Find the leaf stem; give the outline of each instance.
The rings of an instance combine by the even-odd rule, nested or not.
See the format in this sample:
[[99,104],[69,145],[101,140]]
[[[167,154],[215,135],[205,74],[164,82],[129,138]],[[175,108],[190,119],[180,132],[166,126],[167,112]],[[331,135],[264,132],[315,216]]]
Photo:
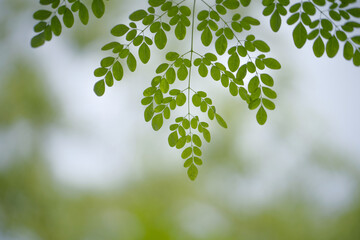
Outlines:
[[[191,121],[190,103],[191,101],[190,97],[191,95],[190,91],[191,89],[191,76],[193,60],[194,44],[194,32],[195,20],[195,16],[196,0],[194,0],[193,4],[192,15],[192,24],[191,37],[191,41],[190,60],[189,76],[188,83],[188,105],[188,119],[190,123]],[[191,126],[189,129],[190,137],[192,138]],[[191,149],[193,149],[193,143],[191,140]],[[192,158],[194,157],[194,153],[192,150]]]
[[194,46],[193,48],[194,42],[194,34],[195,16],[195,12],[196,0],[194,0],[193,4],[192,17],[192,23],[191,38],[191,42],[190,59],[190,65],[189,72],[188,89],[188,114],[190,114],[190,98],[191,80],[191,75],[193,58]]

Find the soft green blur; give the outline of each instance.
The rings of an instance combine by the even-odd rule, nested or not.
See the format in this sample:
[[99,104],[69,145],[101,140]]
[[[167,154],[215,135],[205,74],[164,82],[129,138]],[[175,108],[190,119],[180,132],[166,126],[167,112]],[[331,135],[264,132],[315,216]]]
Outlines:
[[[188,180],[184,170],[168,173],[160,166],[146,168],[143,177],[130,179],[125,186],[94,190],[73,188],[58,181],[54,174],[46,147],[47,134],[53,129],[61,129],[62,110],[68,107],[59,101],[58,96],[52,93],[51,80],[44,77],[44,69],[40,69],[36,63],[37,59],[25,52],[19,46],[19,52],[2,52],[0,66],[0,239],[61,240],[178,239],[199,239],[292,240],[330,240],[334,239],[351,240],[360,239],[360,194],[359,190],[360,176],[359,169],[353,165],[352,157],[329,145],[324,138],[321,142],[316,140],[307,143],[306,163],[324,173],[344,176],[352,181],[351,198],[346,205],[335,209],[320,210],[307,190],[306,171],[290,174],[281,191],[269,188],[267,192],[279,192],[260,204],[252,204],[246,191],[238,192],[237,184],[247,184],[247,179],[258,175],[266,161],[257,161],[256,157],[248,155],[245,145],[248,135],[237,134],[247,131],[241,123],[245,121],[256,122],[254,118],[244,117],[253,114],[243,107],[235,110],[231,107],[235,101],[225,100],[220,106],[232,131],[220,131],[214,129],[213,141],[211,145],[204,148],[206,163],[200,169],[200,176],[194,183]],[[11,28],[11,20],[24,13],[29,18],[31,14],[27,7],[36,9],[37,5],[24,1],[0,1],[2,12],[8,11],[7,20],[1,20],[0,44],[9,44],[12,36],[5,33]],[[85,38],[81,29],[71,33],[71,41],[80,54],[83,47],[98,41],[97,34],[106,30],[87,28]],[[293,132],[299,131],[290,117],[276,122],[269,127],[280,143],[285,142]],[[150,145],[141,145],[139,151],[144,153],[144,163],[161,162],[160,150],[154,152]],[[269,143],[270,149],[264,151],[277,155],[276,143]],[[22,48],[29,48],[29,38],[24,38]],[[144,142],[147,137],[137,133],[138,142]],[[166,139],[154,134],[152,141],[162,141]],[[165,159],[178,166],[178,159]],[[113,22],[106,26],[113,26]],[[58,149],[60,156],[62,150]]]

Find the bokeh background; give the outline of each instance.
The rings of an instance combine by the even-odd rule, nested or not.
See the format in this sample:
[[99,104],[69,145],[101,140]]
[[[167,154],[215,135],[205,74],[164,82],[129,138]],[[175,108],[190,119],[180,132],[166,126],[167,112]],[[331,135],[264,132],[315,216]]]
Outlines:
[[[75,26],[39,49],[30,49],[30,41],[35,23],[31,16],[40,6],[38,1],[16,0],[0,0],[0,240],[8,240],[183,239],[226,239],[299,240],[360,239],[360,93],[360,70],[342,58],[340,51],[334,59],[314,58],[310,44],[299,50],[292,44],[291,29],[286,25],[276,34],[271,32],[268,21],[261,16],[262,8],[257,0],[241,14],[257,16],[264,23],[253,30],[257,38],[267,40],[272,50],[270,54],[282,63],[282,70],[271,73],[276,77],[277,109],[269,114],[268,122],[262,127],[256,123],[255,114],[237,97],[232,97],[218,82],[197,77],[194,81],[194,88],[207,90],[229,125],[227,130],[222,129],[215,123],[211,123],[212,142],[203,146],[204,164],[195,183],[188,179],[178,150],[168,147],[167,138],[169,122],[157,133],[143,119],[143,107],[140,103],[142,92],[150,83],[155,68],[164,58],[164,54],[154,49],[151,63],[146,66],[139,64],[137,73],[126,72],[125,78],[109,89],[103,97],[96,97],[92,90],[95,79],[92,74],[102,57],[108,56],[99,49],[112,39],[109,33],[111,27],[126,20],[129,13],[144,6],[144,0],[124,1],[108,1],[105,16],[100,20],[91,17],[88,27],[83,27],[77,19]],[[180,44],[172,36],[166,49],[182,51],[190,46],[185,42]],[[172,117],[182,114],[178,111]]]

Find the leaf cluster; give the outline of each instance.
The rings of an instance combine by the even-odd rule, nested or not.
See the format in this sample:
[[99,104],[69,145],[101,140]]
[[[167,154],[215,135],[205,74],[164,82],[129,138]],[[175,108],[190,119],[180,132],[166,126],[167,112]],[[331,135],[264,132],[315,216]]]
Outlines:
[[[87,25],[89,20],[89,11],[87,6],[80,0],[40,0],[40,4],[47,7],[47,9],[42,9],[38,10],[33,14],[33,18],[39,22],[34,26],[34,31],[36,34],[31,40],[31,46],[35,48],[43,45],[46,41],[50,41],[53,36],[60,36],[62,32],[63,26],[69,28],[73,27],[75,20],[74,14],[78,13],[78,17],[82,24]],[[95,17],[100,18],[104,15],[105,10],[105,6],[103,0],[93,0],[91,6],[92,11]]]
[[[275,58],[267,56],[271,50],[268,44],[251,33],[252,28],[259,26],[261,22],[252,16],[242,16],[237,9],[249,6],[252,0],[197,0],[203,6],[200,10],[196,1],[148,0],[148,6],[133,12],[129,15],[129,23],[121,23],[113,27],[110,32],[115,39],[104,45],[101,49],[108,52],[108,56],[101,59],[99,67],[95,69],[94,76],[100,78],[94,85],[94,92],[101,97],[108,87],[112,87],[116,81],[122,80],[128,71],[133,72],[137,69],[139,64],[148,64],[151,59],[151,53],[153,46],[164,52],[164,61],[155,68],[155,75],[150,82],[150,86],[144,90],[141,103],[144,107],[144,120],[149,122],[155,131],[159,131],[167,120],[173,116],[178,108],[186,108],[188,113],[183,116],[174,116],[174,123],[170,125],[168,140],[169,146],[180,150],[189,179],[194,180],[198,174],[198,167],[203,164],[201,148],[204,142],[211,142],[210,121],[215,120],[221,127],[228,128],[227,124],[204,89],[194,89],[191,84],[200,77],[219,82],[223,87],[228,89],[229,94],[247,104],[248,108],[256,111],[256,120],[261,125],[266,123],[269,110],[274,110],[277,94],[274,90],[274,79],[271,75],[273,70],[279,70],[282,66]],[[270,27],[275,33],[281,29],[283,18],[287,17],[286,24],[294,26],[292,35],[295,46],[300,49],[308,42],[313,41],[312,45],[315,56],[320,57],[325,54],[331,58],[336,56],[342,44],[345,60],[352,60],[355,66],[360,66],[360,36],[355,34],[355,30],[360,27],[360,23],[356,21],[360,16],[360,8],[354,6],[356,0],[301,0],[296,1],[282,0],[262,0],[263,9],[262,14],[270,17]],[[89,10],[81,0],[41,0],[40,4],[50,7],[52,11],[43,9],[34,13],[34,18],[40,22],[33,27],[37,34],[31,41],[32,47],[38,47],[51,40],[53,34],[59,36],[62,30],[62,24],[69,29],[74,23],[74,15],[77,11],[81,22],[86,25],[89,19]],[[174,35],[177,40],[185,46],[192,46],[182,52],[165,51],[170,33]],[[103,0],[93,0],[91,7],[93,13],[98,19],[104,14],[105,8]],[[208,49],[204,54],[193,47],[196,40]],[[199,75],[194,78],[194,71]],[[220,57],[226,61],[219,61]]]
[[[270,19],[270,23],[272,30],[276,32],[280,29],[281,23],[281,17],[277,15],[276,11],[279,10],[280,15],[285,16],[289,13],[291,14],[287,19],[286,24],[295,26],[292,34],[294,43],[297,48],[302,48],[308,41],[313,41],[312,46],[315,57],[322,57],[325,53],[330,58],[336,57],[342,44],[343,57],[347,60],[351,60],[355,66],[360,66],[360,35],[353,34],[355,29],[360,28],[360,22],[356,19],[360,18],[360,8],[354,6],[357,0],[321,0],[293,1],[291,6],[289,0],[276,1],[272,0],[263,0],[262,2],[265,7],[263,14],[267,17],[273,10],[273,14]],[[289,5],[289,9],[284,8]]]
[[[193,110],[206,114],[209,120],[216,120],[221,127],[228,128],[227,124],[223,117],[219,114],[211,99],[205,91],[192,89],[191,84],[192,77],[191,72],[197,70],[199,77],[212,79],[221,83],[223,87],[228,89],[231,96],[238,97],[247,104],[249,109],[257,111],[256,118],[259,124],[264,124],[267,120],[267,110],[274,110],[276,105],[273,101],[277,96],[273,89],[274,79],[265,70],[276,70],[282,67],[276,59],[264,55],[270,52],[270,47],[265,41],[258,39],[252,34],[246,34],[252,27],[260,25],[260,21],[250,16],[242,16],[238,13],[231,13],[241,6],[248,6],[251,1],[221,0],[215,1],[215,5],[211,6],[205,1],[201,1],[206,8],[196,11],[195,1],[192,10],[182,1],[176,4],[171,1],[159,0],[148,0],[149,7],[145,9],[139,9],[130,14],[128,24],[121,23],[112,28],[110,32],[115,37],[122,40],[109,42],[101,48],[105,51],[111,51],[111,55],[100,60],[100,67],[94,70],[94,75],[101,78],[94,86],[95,93],[99,96],[104,95],[106,87],[112,87],[115,80],[123,80],[125,64],[129,71],[136,71],[139,59],[144,65],[150,61],[152,44],[161,51],[165,48],[169,34],[174,34],[179,41],[185,41],[190,31],[190,49],[182,53],[170,51],[165,54],[166,61],[158,65],[155,70],[156,76],[151,79],[151,86],[144,90],[141,102],[145,107],[144,118],[146,122],[151,122],[152,128],[156,131],[160,130],[176,109],[180,107],[187,107],[188,113],[184,116],[175,117],[175,123],[170,125],[170,133],[168,139],[169,146],[182,150],[181,157],[185,160],[184,167],[188,168],[187,172],[190,179],[194,180],[198,173],[198,168],[203,162],[201,149],[203,141],[210,142],[211,138],[208,121],[201,120],[201,115],[195,114]],[[205,47],[215,46],[209,52],[203,53],[196,51],[193,46],[197,36]],[[227,56],[226,66],[218,60],[218,56]],[[182,82],[186,82],[187,88],[174,87]],[[245,85],[247,77],[251,78]]]

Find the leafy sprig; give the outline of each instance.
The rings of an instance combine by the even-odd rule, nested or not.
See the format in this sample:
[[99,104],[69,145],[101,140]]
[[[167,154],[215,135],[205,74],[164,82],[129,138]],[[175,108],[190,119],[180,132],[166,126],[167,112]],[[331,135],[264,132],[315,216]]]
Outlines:
[[[221,83],[223,87],[228,89],[231,96],[237,97],[247,103],[249,110],[256,110],[256,121],[263,126],[267,120],[267,110],[274,110],[277,94],[273,89],[274,81],[270,71],[280,69],[281,65],[275,58],[269,57],[270,47],[264,40],[259,39],[249,31],[260,24],[259,20],[251,16],[242,16],[236,11],[240,8],[249,6],[252,0],[230,0],[196,1],[148,0],[149,7],[137,10],[130,14],[128,24],[120,23],[111,29],[111,35],[120,39],[106,44],[100,49],[111,53],[100,61],[100,66],[94,70],[95,77],[101,78],[94,84],[94,92],[101,97],[108,87],[113,87],[115,80],[120,82],[124,77],[126,65],[131,73],[137,69],[139,61],[144,64],[149,63],[153,45],[160,50],[164,51],[168,41],[169,34],[173,34],[181,42],[190,41],[190,48],[182,52],[169,51],[164,53],[165,61],[158,65],[149,87],[144,90],[141,102],[144,107],[144,118],[156,132],[161,129],[165,121],[175,114],[178,108],[187,108],[187,113],[183,116],[176,116],[170,127],[168,142],[170,146],[181,150],[181,156],[190,179],[194,181],[198,174],[198,167],[203,164],[201,148],[204,142],[211,142],[211,136],[208,121],[215,120],[222,128],[228,128],[227,124],[204,89],[193,89],[192,84],[196,79],[192,73],[197,72],[199,77],[212,79]],[[355,29],[360,28],[360,24],[357,20],[360,16],[360,8],[354,7],[355,0],[302,0],[294,1],[284,0],[261,0],[264,7],[262,14],[270,17],[270,28],[277,33],[282,25],[282,19],[290,13],[286,23],[294,26],[292,34],[295,46],[300,49],[308,42],[313,40],[312,48],[316,57],[326,55],[331,58],[337,55],[342,43],[344,59],[352,60],[355,66],[360,66],[360,36],[353,33]],[[51,40],[53,35],[58,36],[62,33],[62,24],[69,29],[74,25],[74,13],[78,13],[81,22],[85,25],[89,22],[89,10],[81,0],[40,0],[40,5],[49,6],[51,10],[42,9],[35,12],[33,18],[39,21],[33,28],[37,34],[31,41],[32,47],[38,47]],[[105,9],[104,0],[93,0],[91,6],[93,14],[98,18],[103,16]],[[203,53],[193,47],[196,40],[210,49]],[[226,59],[223,63],[218,60],[220,56]],[[200,10],[196,2],[203,6]],[[205,114],[208,120],[202,120]],[[189,42],[183,45],[188,46]]]
[[[56,36],[60,36],[62,32],[63,26],[70,28],[74,25],[74,15],[77,11],[80,20],[82,24],[87,25],[89,20],[89,11],[87,6],[80,0],[40,0],[40,4],[44,6],[49,6],[48,9],[42,9],[37,11],[33,14],[33,18],[39,21],[34,27],[34,31],[38,34],[34,36],[31,41],[31,46],[35,48],[43,45],[46,41],[50,41],[54,35]],[[93,0],[91,5],[92,11],[95,17],[100,18],[104,15],[105,10],[105,6],[103,0]],[[49,11],[49,7],[52,9]]]
[[[151,57],[151,46],[154,42],[156,47],[161,50],[165,48],[169,34],[174,33],[176,38],[181,41],[186,41],[186,35],[190,32],[190,49],[182,53],[170,51],[165,54],[166,62],[161,63],[155,70],[156,76],[151,79],[151,86],[144,90],[141,102],[145,107],[144,116],[146,122],[151,122],[152,128],[156,131],[161,129],[165,120],[169,119],[175,110],[180,107],[187,107],[187,115],[175,118],[175,123],[170,125],[170,133],[168,139],[169,146],[182,150],[181,157],[185,160],[184,167],[188,168],[187,172],[190,179],[194,180],[198,173],[198,167],[203,164],[201,148],[203,141],[210,142],[211,137],[208,121],[200,121],[200,116],[194,113],[194,107],[207,115],[210,120],[216,120],[221,127],[228,128],[227,123],[214,106],[213,101],[204,90],[194,90],[191,85],[192,80],[192,72],[196,70],[200,77],[210,77],[216,81],[220,81],[232,96],[240,96],[248,105],[249,109],[257,109],[256,120],[263,125],[267,119],[266,109],[273,110],[276,106],[270,99],[276,98],[276,93],[269,88],[273,86],[273,78],[267,73],[261,73],[266,68],[277,69],[281,67],[278,61],[272,58],[267,58],[264,54],[270,51],[268,44],[252,35],[242,36],[244,31],[249,31],[252,27],[261,24],[258,20],[249,16],[242,17],[237,13],[233,14],[230,19],[226,20],[229,11],[239,8],[241,4],[247,6],[251,1],[217,0],[213,6],[204,1],[200,1],[208,9],[196,11],[196,0],[192,4],[192,10],[182,1],[176,4],[171,1],[159,0],[149,0],[149,8],[137,10],[129,15],[130,23],[117,25],[111,30],[111,34],[116,37],[120,37],[125,43],[115,41],[104,45],[102,50],[112,50],[113,55],[102,59],[100,63],[100,67],[95,70],[94,75],[103,78],[95,84],[94,91],[99,96],[103,95],[106,87],[113,86],[113,76],[117,80],[121,80],[124,74],[123,65],[126,64],[130,71],[135,71],[137,64],[137,57],[144,64],[148,63]],[[207,47],[214,43],[215,49],[203,54],[197,51],[194,47],[195,38],[200,35],[200,42]],[[227,66],[217,60],[219,56],[228,54]],[[182,89],[174,86],[187,80],[187,87]],[[243,83],[247,74],[253,75],[247,86]],[[260,53],[255,57],[251,56],[256,52]]]
[[[284,7],[290,5],[290,0],[263,0],[262,2],[265,7],[263,14],[270,15],[274,8],[281,9],[280,14],[284,16],[290,11],[291,15],[287,20],[287,24],[295,26],[292,33],[295,46],[301,48],[309,41],[313,40],[313,52],[316,57],[322,57],[325,53],[330,58],[335,57],[340,49],[341,43],[343,43],[343,57],[347,60],[351,60],[355,66],[360,66],[360,35],[355,35],[354,30],[360,27],[359,21],[355,21],[360,17],[360,8],[354,6],[357,0],[309,0],[297,1],[290,6],[289,11]],[[274,16],[276,9],[270,19],[270,25],[273,31],[279,31],[281,24],[281,18]]]

